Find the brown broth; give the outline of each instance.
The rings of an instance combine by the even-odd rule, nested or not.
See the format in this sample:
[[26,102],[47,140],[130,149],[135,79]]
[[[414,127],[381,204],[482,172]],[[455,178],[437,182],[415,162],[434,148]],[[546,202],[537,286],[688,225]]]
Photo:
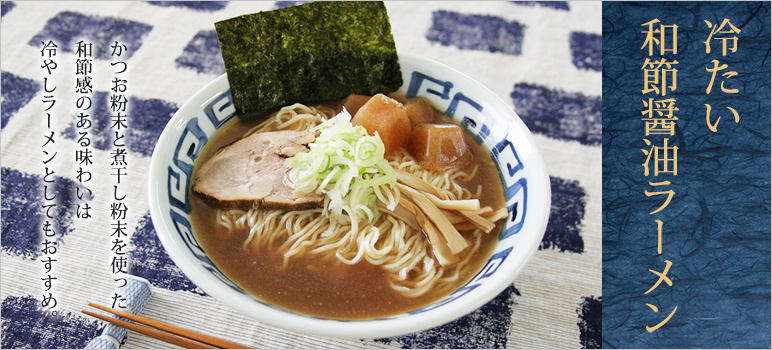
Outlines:
[[[500,221],[492,233],[483,235],[482,243],[470,262],[469,272],[457,282],[442,289],[438,288],[414,298],[403,296],[391,288],[383,271],[365,261],[350,266],[333,259],[307,256],[291,259],[288,268],[282,269],[282,254],[268,249],[243,249],[242,245],[247,236],[247,232],[229,232],[215,222],[215,210],[191,194],[191,216],[194,234],[209,257],[224,274],[247,291],[266,302],[298,313],[325,318],[353,320],[386,317],[417,309],[430,304],[448,295],[468,281],[483,267],[496,244],[501,227]],[[474,191],[478,185],[482,185],[481,206],[489,205],[495,209],[504,206],[503,191],[498,173],[487,149],[466,138],[475,156],[473,163],[480,165],[477,174],[466,186]],[[221,147],[234,141],[252,127],[238,120],[234,120],[223,126],[207,144],[198,158],[196,167],[211,156]]]

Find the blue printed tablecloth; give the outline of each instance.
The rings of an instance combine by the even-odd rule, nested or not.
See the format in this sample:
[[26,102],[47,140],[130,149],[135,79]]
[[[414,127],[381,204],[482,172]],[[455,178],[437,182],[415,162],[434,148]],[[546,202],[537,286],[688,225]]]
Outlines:
[[[335,339],[296,334],[259,323],[219,304],[187,279],[162,248],[149,217],[146,184],[151,153],[166,122],[192,94],[224,72],[213,22],[226,18],[296,4],[292,2],[42,2],[3,1],[1,22],[2,118],[1,148],[2,184],[2,240],[0,292],[3,348],[80,348],[100,333],[105,324],[79,313],[87,301],[110,305],[116,288],[109,212],[116,179],[109,167],[112,148],[110,100],[115,60],[111,47],[117,41],[126,46],[120,60],[126,64],[125,80],[130,122],[126,174],[121,183],[127,215],[125,252],[128,272],[152,282],[156,292],[140,314],[259,348],[595,348],[601,344],[601,2],[386,2],[398,51],[413,53],[451,66],[485,85],[514,108],[531,129],[546,160],[552,184],[552,214],[540,249],[520,277],[494,300],[470,314],[443,326],[417,333],[383,339]],[[76,44],[80,40],[94,43],[92,130],[93,172],[88,195],[77,191],[79,135],[77,125]],[[54,179],[58,215],[51,220],[58,251],[54,254],[43,252],[41,226],[46,217],[45,204],[53,202],[43,186]],[[40,51],[50,39],[58,44],[56,79],[50,80]],[[130,331],[123,348],[162,348],[170,345]],[[55,297],[56,307],[44,305],[48,295]],[[91,207],[92,218],[82,218],[86,204]],[[54,259],[49,270],[44,262],[50,257]]]

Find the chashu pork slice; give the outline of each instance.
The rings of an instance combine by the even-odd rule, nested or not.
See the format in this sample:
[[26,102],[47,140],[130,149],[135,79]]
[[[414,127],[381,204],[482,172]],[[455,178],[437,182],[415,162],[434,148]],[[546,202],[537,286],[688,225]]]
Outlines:
[[312,132],[296,131],[277,131],[252,134],[220,149],[214,156],[201,165],[193,180],[192,191],[203,198],[209,205],[219,208],[247,210],[253,208],[272,209],[304,210],[323,206],[323,196],[312,193],[300,196],[284,183],[288,169],[283,166],[285,159],[309,148],[305,146],[316,138]]

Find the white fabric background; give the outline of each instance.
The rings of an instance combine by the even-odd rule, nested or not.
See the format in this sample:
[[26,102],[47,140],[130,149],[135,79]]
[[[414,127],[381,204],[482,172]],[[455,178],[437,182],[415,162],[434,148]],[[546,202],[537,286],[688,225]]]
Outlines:
[[[601,2],[569,2],[569,11],[530,4],[476,2],[386,2],[398,51],[416,54],[451,66],[485,85],[515,109],[510,96],[514,84],[524,82],[594,97],[601,96],[601,72],[581,69],[572,64],[569,36],[573,31],[601,35]],[[510,348],[580,348],[577,310],[582,296],[601,296],[601,150],[599,146],[590,146],[537,134],[535,138],[544,155],[550,176],[578,182],[587,194],[581,231],[585,252],[578,254],[550,249],[540,250],[514,284],[521,295],[515,299],[506,346]],[[198,31],[214,29],[213,22],[247,13],[273,9],[275,2],[231,2],[218,12],[195,11],[182,7],[160,7],[142,2],[14,2],[15,6],[2,20],[1,43],[1,70],[42,83],[39,49],[29,45],[29,40],[42,30],[48,19],[63,11],[73,11],[89,15],[117,17],[149,24],[154,26],[129,61],[129,92],[133,97],[162,99],[179,105],[217,76],[178,67],[174,62]],[[209,297],[157,288],[157,292],[143,310],[142,315],[261,348],[386,348],[400,346],[371,340],[330,339],[291,333],[261,324],[223,306]],[[74,220],[75,229],[57,255],[55,292],[62,312],[77,316],[87,301],[107,302],[115,287],[109,268],[110,250],[107,216],[89,221]],[[440,10],[497,17],[525,25],[521,56],[462,49],[429,42],[424,35],[431,26],[432,12]],[[1,166],[32,174],[43,174],[40,148],[43,138],[41,94],[16,112],[1,133]],[[2,256],[2,278],[0,297],[42,294],[41,262],[21,258],[4,252]],[[147,211],[146,178],[150,158],[134,155],[129,159],[128,202],[135,225]],[[71,157],[75,142],[59,137],[62,153],[51,166],[62,176],[74,176],[76,167]],[[124,348],[163,348],[169,345],[147,337],[131,333]],[[106,172],[94,175],[95,193],[111,193],[114,180]],[[71,106],[73,87],[61,83],[56,93],[59,102]],[[95,164],[109,164],[108,153],[96,150]],[[68,79],[74,77],[73,67],[63,64],[58,74]],[[97,196],[92,207],[109,207],[109,196]],[[70,120],[55,119],[52,130],[65,130]],[[60,62],[74,62],[74,54],[60,54]],[[95,65],[95,78],[109,69]],[[64,108],[59,115],[70,115]]]

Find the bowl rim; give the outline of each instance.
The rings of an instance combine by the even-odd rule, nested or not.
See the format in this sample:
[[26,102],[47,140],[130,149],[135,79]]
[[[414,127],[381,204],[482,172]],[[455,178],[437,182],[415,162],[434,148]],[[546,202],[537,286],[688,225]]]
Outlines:
[[410,313],[370,320],[337,320],[304,315],[270,305],[266,302],[255,302],[255,297],[240,294],[208,273],[196,262],[189,259],[188,248],[163,231],[172,225],[161,211],[164,206],[162,200],[166,191],[166,159],[161,159],[162,145],[176,144],[174,130],[180,127],[188,115],[192,115],[221,91],[228,89],[227,74],[222,74],[192,95],[178,110],[166,125],[155,146],[148,171],[148,193],[151,219],[159,239],[170,258],[193,283],[216,301],[260,323],[299,333],[321,336],[347,338],[383,338],[413,333],[446,324],[472,312],[490,301],[506,289],[522,271],[535,254],[546,230],[551,204],[551,189],[545,161],[532,135],[515,111],[493,92],[468,76],[444,64],[419,56],[407,53],[399,53],[400,62],[440,67],[444,75],[479,90],[487,97],[486,102],[494,105],[496,110],[503,108],[511,113],[511,118],[507,118],[507,134],[515,132],[523,145],[527,146],[529,173],[535,174],[529,178],[528,187],[543,197],[526,204],[531,212],[529,225],[534,233],[526,236],[527,252],[503,263],[511,267],[510,278],[500,278],[481,284],[481,292],[487,297],[474,300],[461,307],[440,307],[418,313]]

